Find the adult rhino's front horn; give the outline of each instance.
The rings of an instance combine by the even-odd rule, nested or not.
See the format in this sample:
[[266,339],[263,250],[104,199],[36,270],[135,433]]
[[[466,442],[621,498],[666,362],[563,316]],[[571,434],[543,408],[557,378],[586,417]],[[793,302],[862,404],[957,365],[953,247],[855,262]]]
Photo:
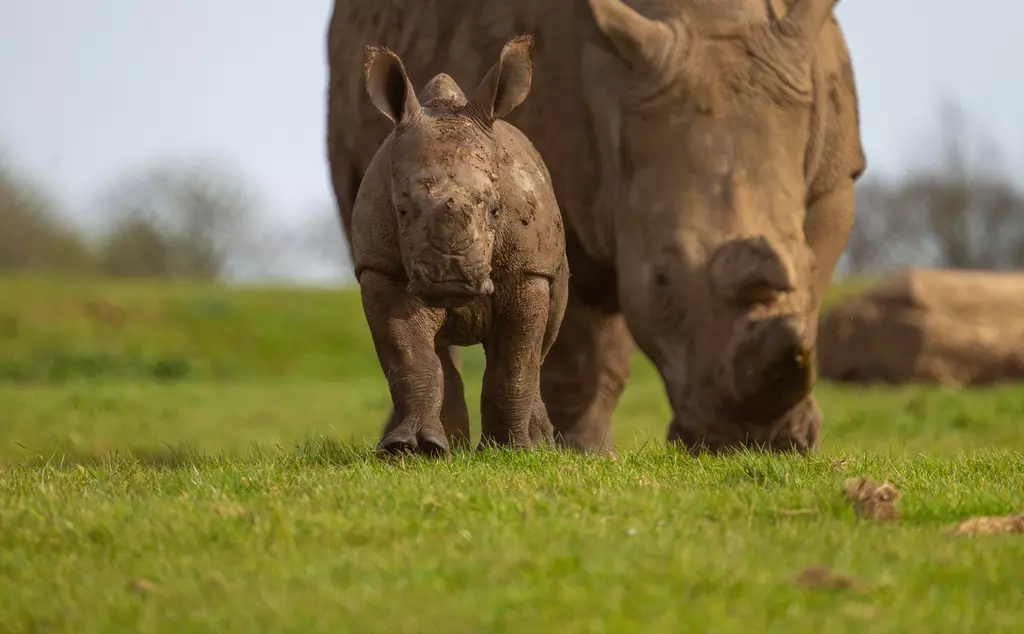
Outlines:
[[682,54],[688,42],[688,35],[684,29],[677,29],[667,22],[645,17],[620,0],[577,0],[577,16],[583,32],[590,40],[617,57],[632,71],[656,70],[664,66],[668,59]]

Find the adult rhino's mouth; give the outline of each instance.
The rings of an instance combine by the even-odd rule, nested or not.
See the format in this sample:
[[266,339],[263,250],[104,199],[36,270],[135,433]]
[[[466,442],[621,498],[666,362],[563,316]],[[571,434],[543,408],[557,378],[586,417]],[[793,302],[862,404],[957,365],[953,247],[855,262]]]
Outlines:
[[447,278],[439,280],[431,280],[420,277],[413,277],[409,282],[407,289],[409,293],[418,297],[428,306],[440,308],[447,308],[465,305],[476,299],[493,294],[494,290],[494,284],[490,277],[486,276],[479,280],[460,278]]

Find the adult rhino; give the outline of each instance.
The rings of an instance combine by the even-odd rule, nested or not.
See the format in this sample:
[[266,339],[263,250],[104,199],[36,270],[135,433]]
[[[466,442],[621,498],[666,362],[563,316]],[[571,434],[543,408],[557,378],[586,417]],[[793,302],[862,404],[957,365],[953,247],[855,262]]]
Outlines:
[[667,439],[695,450],[755,445],[776,450],[812,451],[818,447],[821,413],[813,398],[815,340],[820,303],[848,237],[854,215],[854,184],[867,165],[860,142],[858,100],[847,46],[830,0],[336,0],[329,31],[328,147],[334,189],[346,235],[351,235],[351,206],[362,175],[379,144],[392,131],[366,97],[361,66],[365,44],[384,44],[401,56],[415,82],[447,71],[460,85],[481,76],[510,35],[531,32],[536,41],[531,98],[508,118],[534,142],[549,168],[565,223],[571,291],[561,330],[542,368],[542,394],[560,444],[582,450],[612,452],[611,414],[625,387],[635,343],[658,368],[674,413]]

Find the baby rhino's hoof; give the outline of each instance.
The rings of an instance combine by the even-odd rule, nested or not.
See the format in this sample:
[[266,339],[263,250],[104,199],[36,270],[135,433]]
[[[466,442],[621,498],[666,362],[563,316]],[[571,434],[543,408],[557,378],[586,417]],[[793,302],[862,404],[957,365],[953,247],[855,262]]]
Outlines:
[[417,435],[420,453],[433,457],[439,457],[447,455],[450,449],[445,433],[432,430],[421,430]]
[[407,431],[402,429],[397,429],[387,434],[378,444],[377,451],[380,453],[394,456],[407,453],[411,454],[416,452],[417,448],[417,444],[415,436]]
[[377,448],[378,452],[392,456],[403,454],[418,454],[433,457],[446,456],[449,452],[449,445],[444,433],[428,429],[421,430],[415,435],[407,430],[399,428],[389,433],[379,442]]

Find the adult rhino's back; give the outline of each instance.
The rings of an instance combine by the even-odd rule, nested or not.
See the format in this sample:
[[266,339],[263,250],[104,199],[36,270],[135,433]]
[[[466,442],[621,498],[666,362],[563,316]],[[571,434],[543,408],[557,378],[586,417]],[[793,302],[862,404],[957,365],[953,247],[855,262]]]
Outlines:
[[328,34],[329,87],[328,92],[328,145],[340,212],[347,230],[351,206],[342,193],[349,190],[353,199],[362,173],[392,126],[371,104],[366,93],[362,66],[365,45],[387,46],[401,57],[416,91],[437,73],[447,73],[461,86],[476,86],[506,41],[516,34],[530,33],[535,36],[534,71],[530,98],[507,119],[529,137],[547,162],[560,203],[583,207],[590,202],[585,186],[592,171],[593,142],[587,127],[580,86],[580,39],[573,36],[573,2],[539,0],[336,0]]

